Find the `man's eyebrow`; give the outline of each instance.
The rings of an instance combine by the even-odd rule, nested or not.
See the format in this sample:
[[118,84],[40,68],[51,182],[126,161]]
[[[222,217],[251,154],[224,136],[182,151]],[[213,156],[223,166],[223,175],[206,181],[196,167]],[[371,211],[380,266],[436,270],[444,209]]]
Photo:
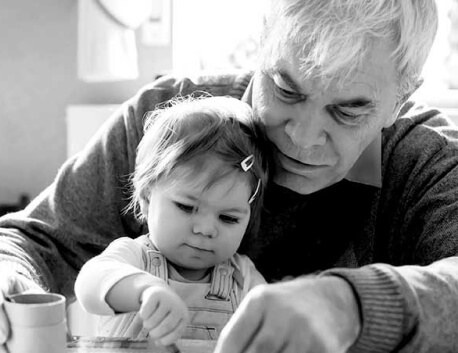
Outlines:
[[292,77],[284,70],[279,70],[278,73],[279,75],[286,84],[293,90],[298,93],[302,92],[301,91],[300,85],[296,83]]

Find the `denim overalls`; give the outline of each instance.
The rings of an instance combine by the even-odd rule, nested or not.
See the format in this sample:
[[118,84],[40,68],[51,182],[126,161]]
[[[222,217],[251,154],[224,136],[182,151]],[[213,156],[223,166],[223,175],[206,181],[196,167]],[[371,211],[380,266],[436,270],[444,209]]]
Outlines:
[[[146,271],[166,281],[171,288],[182,298],[189,308],[190,321],[181,338],[189,339],[216,340],[224,326],[228,321],[240,303],[240,298],[243,281],[239,270],[233,266],[229,260],[214,267],[211,276],[211,283],[191,283],[179,282],[168,278],[167,259],[158,251],[154,247],[146,235],[136,239],[143,245],[143,259],[146,265]],[[142,323],[137,313],[125,313],[101,318],[99,335],[113,337],[128,337],[138,339],[146,339],[148,332],[142,331]]]

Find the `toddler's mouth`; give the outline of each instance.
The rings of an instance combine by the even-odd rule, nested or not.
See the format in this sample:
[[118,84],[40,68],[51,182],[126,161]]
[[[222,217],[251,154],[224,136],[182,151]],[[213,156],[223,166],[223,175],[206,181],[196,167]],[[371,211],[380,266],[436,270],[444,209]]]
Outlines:
[[196,246],[195,245],[185,244],[186,246],[198,251],[207,252],[213,252],[212,250]]

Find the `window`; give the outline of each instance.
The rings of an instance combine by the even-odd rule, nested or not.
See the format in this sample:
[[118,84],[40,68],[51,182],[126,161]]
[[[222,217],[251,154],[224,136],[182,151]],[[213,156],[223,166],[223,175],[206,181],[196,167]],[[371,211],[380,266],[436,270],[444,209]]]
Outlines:
[[425,85],[435,89],[458,89],[458,0],[436,0],[439,13],[439,26],[437,35],[430,55],[423,71],[423,75],[425,79]]
[[423,70],[424,84],[413,97],[421,100],[433,107],[440,108],[444,113],[448,115],[458,124],[458,0],[436,0],[439,13],[439,26],[437,35],[430,55]]
[[266,0],[232,0],[228,1],[218,0],[173,0],[173,71],[178,72],[183,71],[187,72],[205,69],[210,70],[215,70],[233,68],[248,68],[253,67],[256,57],[263,4]]

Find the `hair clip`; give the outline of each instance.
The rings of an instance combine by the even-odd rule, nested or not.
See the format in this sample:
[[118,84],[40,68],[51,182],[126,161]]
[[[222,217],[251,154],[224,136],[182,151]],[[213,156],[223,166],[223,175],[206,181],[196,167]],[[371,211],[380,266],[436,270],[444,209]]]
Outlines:
[[261,184],[261,179],[258,179],[257,187],[256,188],[254,193],[248,201],[248,204],[250,204],[254,201],[256,196],[259,191]]
[[242,168],[244,172],[247,172],[253,166],[254,162],[254,155],[252,154],[247,157],[240,163]]

